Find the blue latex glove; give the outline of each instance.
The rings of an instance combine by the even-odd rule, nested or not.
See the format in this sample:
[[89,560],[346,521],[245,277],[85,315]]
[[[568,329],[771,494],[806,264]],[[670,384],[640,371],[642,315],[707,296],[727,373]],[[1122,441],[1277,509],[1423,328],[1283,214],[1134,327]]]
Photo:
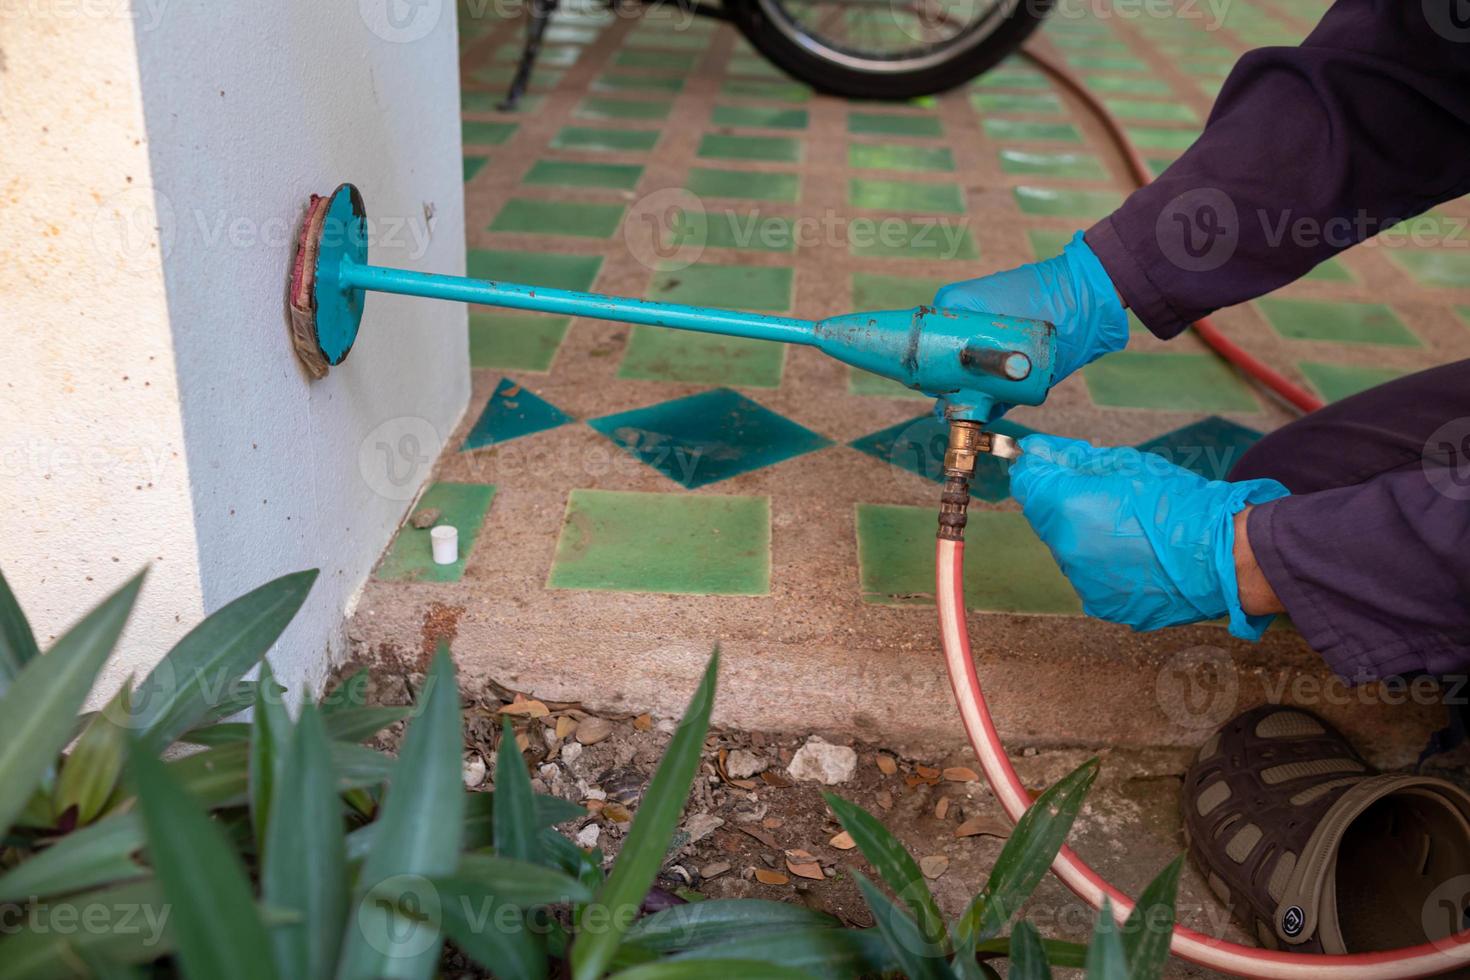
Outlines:
[[1050,321],[1058,330],[1053,386],[1089,362],[1125,346],[1129,332],[1127,316],[1111,279],[1079,231],[1056,257],[984,277],[943,286],[935,296],[934,306],[962,309]]
[[1036,433],[1019,441],[1024,454],[1011,466],[1011,488],[1025,515],[1083,601],[1085,613],[1143,631],[1228,616],[1232,635],[1258,640],[1273,616],[1247,616],[1240,606],[1235,568],[1233,516],[1246,506],[1286,496],[1289,491],[1275,480],[1209,481],[1158,456],[1129,448],[1102,448],[1077,440]]

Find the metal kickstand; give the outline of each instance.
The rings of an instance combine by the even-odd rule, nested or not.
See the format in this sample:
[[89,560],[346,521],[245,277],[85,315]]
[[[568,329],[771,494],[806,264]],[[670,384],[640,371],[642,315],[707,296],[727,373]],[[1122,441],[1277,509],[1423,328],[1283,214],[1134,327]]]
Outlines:
[[531,0],[530,15],[525,44],[514,76],[506,96],[498,105],[500,111],[514,111],[527,88],[541,48],[546,29],[558,5],[558,0]]

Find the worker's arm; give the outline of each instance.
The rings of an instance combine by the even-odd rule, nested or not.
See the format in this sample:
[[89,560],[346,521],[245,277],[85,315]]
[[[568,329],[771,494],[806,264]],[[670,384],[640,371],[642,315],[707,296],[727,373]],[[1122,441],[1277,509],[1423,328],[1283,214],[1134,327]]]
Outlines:
[[1294,280],[1339,251],[1429,207],[1470,192],[1470,27],[1457,0],[1338,0],[1300,46],[1264,48],[1245,53],[1226,80],[1201,137],[1152,184],[1132,194],[1119,209],[1087,231],[1085,237],[1130,308],[1158,337],[1172,337],[1204,314],[1260,296]]

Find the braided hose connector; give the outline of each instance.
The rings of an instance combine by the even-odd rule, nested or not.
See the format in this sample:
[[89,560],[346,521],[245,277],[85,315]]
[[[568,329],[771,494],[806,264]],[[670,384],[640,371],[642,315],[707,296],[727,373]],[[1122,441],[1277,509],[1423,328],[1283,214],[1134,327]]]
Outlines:
[[[951,423],[936,552],[936,595],[942,647],[955,700],[970,742],[993,794],[1012,821],[1018,821],[1033,800],[1008,758],[982,690],[971,649],[963,595],[964,535],[969,486],[977,451],[993,451],[995,434],[981,432],[977,423],[960,421]],[[1189,962],[1237,976],[1295,980],[1386,980],[1432,976],[1470,966],[1470,931],[1418,946],[1391,951],[1341,955],[1325,955],[1275,951],[1238,944],[1175,925],[1170,952]],[[1108,899],[1118,924],[1124,924],[1135,903],[1065,846],[1051,864],[1052,872],[1072,891],[1096,910]]]

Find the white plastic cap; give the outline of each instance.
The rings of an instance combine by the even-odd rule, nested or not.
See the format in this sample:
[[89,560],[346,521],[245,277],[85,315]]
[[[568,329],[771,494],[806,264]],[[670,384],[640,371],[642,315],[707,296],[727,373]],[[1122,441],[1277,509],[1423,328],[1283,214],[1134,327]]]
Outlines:
[[432,558],[435,564],[445,565],[452,564],[458,561],[458,535],[457,528],[451,525],[436,525],[430,531],[432,554]]

